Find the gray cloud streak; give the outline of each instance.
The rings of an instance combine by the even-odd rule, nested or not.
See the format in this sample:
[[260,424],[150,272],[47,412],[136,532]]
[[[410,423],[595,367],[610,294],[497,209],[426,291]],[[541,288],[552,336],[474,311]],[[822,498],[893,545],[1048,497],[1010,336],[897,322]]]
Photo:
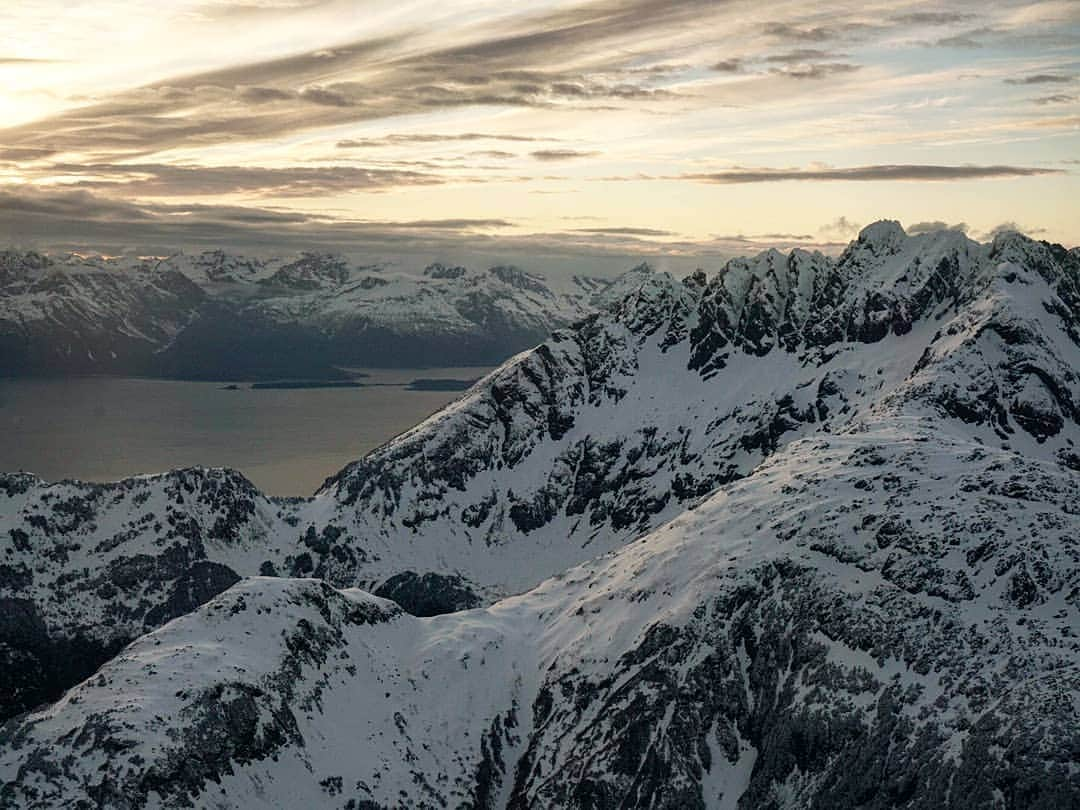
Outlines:
[[380,226],[398,228],[415,229],[454,230],[489,229],[511,227],[516,223],[508,220],[496,218],[483,219],[479,218],[451,218],[447,219],[435,219],[415,220],[390,223],[376,223]]
[[740,72],[743,68],[743,60],[735,58],[730,58],[715,63],[711,65],[711,69],[718,72],[727,73],[735,73]]
[[1012,85],[1030,85],[1061,84],[1073,81],[1074,76],[1063,74],[1040,73],[1019,78],[1009,78],[1004,80],[1004,83]]
[[972,20],[976,15],[967,12],[953,11],[920,11],[895,15],[890,18],[893,22],[906,25],[945,25]]
[[763,30],[768,35],[780,39],[796,41],[819,42],[827,41],[838,37],[838,32],[831,28],[822,26],[808,27],[799,27],[788,23],[774,22],[765,25]]
[[325,106],[338,107],[347,107],[352,106],[353,102],[343,94],[332,90],[319,87],[311,87],[303,89],[299,92],[298,97],[302,100]]
[[811,61],[834,60],[846,57],[846,54],[835,53],[818,49],[811,49],[803,48],[781,53],[768,55],[764,58],[765,62],[782,64],[803,63]]
[[277,196],[306,196],[362,190],[376,190],[407,186],[442,184],[447,178],[429,173],[395,169],[377,169],[348,166],[309,166],[274,168],[231,166],[188,166],[142,163],[138,164],[53,164],[44,171],[53,174],[72,174],[86,178],[74,182],[81,187],[115,190],[146,196],[198,196],[248,192]]
[[514,223],[501,218],[473,219],[431,219],[397,222],[339,220],[302,213],[252,207],[196,204],[184,205],[136,204],[107,198],[82,190],[49,191],[19,186],[0,186],[0,239],[8,243],[64,244],[104,247],[155,244],[175,247],[228,245],[237,248],[302,248],[314,245],[338,248],[378,245],[391,248],[424,240],[441,245],[448,239],[473,235],[477,232],[508,227]]
[[1065,94],[1051,94],[1051,95],[1040,97],[1033,99],[1034,103],[1041,105],[1069,103],[1077,100],[1076,96]]
[[860,69],[859,65],[848,63],[832,63],[798,64],[772,70],[772,74],[795,79],[820,80],[836,75],[854,72]]
[[912,224],[906,227],[906,232],[910,235],[916,235],[946,230],[967,233],[968,229],[967,223],[962,222],[951,225],[943,221],[925,221]]
[[534,159],[544,162],[554,162],[594,157],[598,152],[582,151],[566,149],[533,150],[530,154]]
[[226,2],[219,0],[219,2],[202,4],[193,9],[196,13],[211,19],[228,19],[245,18],[257,16],[283,15],[316,8],[323,6],[331,5],[336,0],[289,0],[274,2]]
[[[84,190],[42,190],[18,186],[0,186],[0,242],[39,249],[93,249],[111,253],[133,250],[159,252],[226,247],[231,250],[260,254],[314,249],[355,255],[395,257],[420,254],[430,261],[431,255],[460,255],[463,251],[492,252],[519,261],[532,257],[566,257],[569,269],[579,270],[581,258],[616,259],[620,265],[630,257],[667,252],[731,256],[733,246],[703,242],[654,243],[637,237],[631,229],[612,228],[595,234],[567,232],[510,235],[490,233],[515,224],[505,219],[428,219],[400,222],[381,222],[332,219],[270,209],[208,205],[138,205],[101,197]],[[611,271],[625,268],[613,264]]]
[[401,133],[366,139],[349,139],[338,141],[336,145],[340,149],[373,148],[413,144],[435,144],[449,142],[476,141],[489,140],[511,142],[549,142],[557,139],[527,136],[469,132],[465,133],[449,134]]
[[831,222],[824,225],[819,228],[820,233],[834,237],[845,238],[852,236],[862,228],[862,225],[851,220],[848,217],[841,215]]
[[993,166],[899,164],[895,165],[875,165],[841,168],[789,169],[734,169],[720,172],[683,174],[664,179],[678,179],[720,184],[735,184],[794,181],[943,181],[1038,176],[1042,175],[1063,174],[1061,170],[1042,168],[997,165]]
[[649,228],[625,227],[597,227],[595,228],[580,228],[574,229],[575,232],[580,233],[603,235],[619,235],[652,237],[672,236],[674,233],[666,230]]

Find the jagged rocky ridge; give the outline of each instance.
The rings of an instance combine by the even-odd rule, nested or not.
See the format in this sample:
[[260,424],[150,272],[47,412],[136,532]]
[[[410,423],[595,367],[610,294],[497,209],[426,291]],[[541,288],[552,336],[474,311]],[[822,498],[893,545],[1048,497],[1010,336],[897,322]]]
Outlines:
[[341,366],[493,365],[547,337],[554,329],[568,325],[603,302],[606,291],[622,289],[607,279],[579,276],[559,285],[511,266],[495,266],[483,272],[433,263],[421,273],[394,271],[378,266],[355,266],[334,255],[307,253],[291,260],[259,260],[216,251],[162,258],[107,258],[79,255],[47,256],[32,252],[0,251],[0,375],[85,373],[126,374],[206,379],[242,379],[341,376]]
[[[893,223],[869,227],[838,261],[800,252],[734,261],[710,281],[652,276],[631,296],[500,369],[445,412],[334,477],[310,502],[266,500],[234,473],[189,471],[95,487],[10,476],[5,482],[9,537],[5,655],[35,659],[25,640],[98,645],[100,661],[129,638],[142,638],[53,705],[13,720],[3,729],[2,800],[15,807],[84,800],[88,806],[571,807],[1061,807],[1078,799],[1078,559],[1077,369],[1080,277],[1077,254],[1008,234],[985,246],[948,233],[909,238]],[[348,586],[422,594],[423,574],[453,610],[529,587],[486,608],[419,620]],[[24,693],[7,696],[9,709],[34,703]]]

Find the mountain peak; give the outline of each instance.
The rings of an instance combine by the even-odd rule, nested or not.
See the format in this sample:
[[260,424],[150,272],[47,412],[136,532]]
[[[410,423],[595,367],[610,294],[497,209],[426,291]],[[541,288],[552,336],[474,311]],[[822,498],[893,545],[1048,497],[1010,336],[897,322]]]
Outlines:
[[500,281],[516,289],[537,292],[548,292],[548,288],[541,277],[530,273],[514,265],[496,265],[488,269],[487,273]]
[[1040,243],[1019,231],[1014,229],[996,231],[991,242],[991,255],[996,256],[1012,254],[1026,255],[1030,253],[1032,249]]
[[269,286],[290,288],[300,290],[312,290],[342,285],[350,278],[350,270],[344,259],[329,253],[324,254],[304,252],[294,261],[282,267],[270,277],[261,282]]
[[705,289],[708,283],[708,277],[705,271],[701,268],[697,268],[691,273],[682,278],[682,283],[688,288],[699,293]]
[[435,279],[450,279],[459,278],[465,276],[468,272],[467,268],[459,265],[451,266],[446,265],[440,262],[433,262],[426,267],[423,272],[424,276]]
[[899,222],[895,220],[879,220],[864,227],[859,234],[857,243],[885,249],[893,249],[904,241],[907,237],[907,233]]

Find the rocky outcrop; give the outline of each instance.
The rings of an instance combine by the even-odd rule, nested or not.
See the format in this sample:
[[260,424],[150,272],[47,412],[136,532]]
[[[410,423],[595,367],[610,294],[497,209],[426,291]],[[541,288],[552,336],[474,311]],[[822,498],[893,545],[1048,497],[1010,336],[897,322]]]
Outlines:
[[431,572],[421,575],[411,571],[405,571],[390,578],[373,590],[374,595],[394,601],[407,612],[415,616],[428,617],[472,609],[481,604],[482,600],[462,577],[443,575]]

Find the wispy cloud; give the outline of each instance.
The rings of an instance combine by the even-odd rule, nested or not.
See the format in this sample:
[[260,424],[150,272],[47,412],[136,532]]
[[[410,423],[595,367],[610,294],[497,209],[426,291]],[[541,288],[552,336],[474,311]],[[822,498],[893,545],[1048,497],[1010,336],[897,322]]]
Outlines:
[[342,219],[266,208],[203,204],[136,204],[107,198],[82,190],[43,190],[24,187],[0,186],[0,238],[9,243],[120,245],[151,243],[175,247],[212,246],[298,248],[322,245],[347,248],[378,246],[391,247],[426,238],[432,244],[514,226],[512,221],[500,218],[460,218],[377,221]]
[[114,191],[121,190],[132,195],[146,197],[181,196],[208,196],[238,193],[255,193],[266,196],[297,197],[362,190],[378,190],[417,185],[435,185],[446,182],[446,178],[429,173],[405,170],[362,168],[350,166],[299,167],[189,166],[162,164],[137,163],[133,164],[53,164],[46,170],[55,175],[73,174],[70,185]]
[[587,158],[596,156],[598,152],[583,151],[568,149],[546,149],[529,152],[534,159],[544,162],[554,162]]
[[743,60],[736,58],[724,59],[714,63],[710,66],[712,70],[722,73],[736,73],[742,70],[744,66]]
[[1039,73],[1021,77],[1007,78],[1003,81],[1007,84],[1016,85],[1031,85],[1062,84],[1072,82],[1074,77],[1070,75],[1058,73]]
[[197,142],[204,145],[243,139],[266,139],[311,129],[467,106],[548,107],[606,102],[623,104],[663,101],[676,95],[667,90],[622,80],[612,81],[605,72],[626,62],[625,54],[606,53],[606,62],[583,68],[570,66],[590,51],[604,54],[603,44],[640,34],[655,26],[676,27],[716,12],[709,0],[692,0],[674,5],[662,0],[605,0],[522,16],[473,36],[462,44],[418,49],[406,31],[308,52],[180,77],[118,94],[99,103],[2,132],[0,137],[9,146],[36,146],[45,141],[63,151],[114,154],[151,153]]
[[963,222],[952,224],[942,221],[920,221],[907,226],[906,230],[909,235],[916,235],[940,231],[954,231],[965,233],[970,229],[967,223]]
[[374,223],[382,227],[460,231],[471,230],[486,230],[511,227],[516,223],[509,220],[497,218],[450,218],[448,219],[435,219],[413,220],[385,223]]
[[810,241],[814,239],[813,235],[807,234],[781,233],[767,233],[763,234],[757,234],[748,238],[759,241],[765,240],[770,241],[774,240],[789,241]]
[[940,38],[933,43],[940,47],[975,49],[985,47],[987,38],[997,33],[996,29],[989,27],[983,27]]
[[847,55],[818,49],[801,48],[780,53],[771,54],[765,57],[763,61],[771,63],[791,64],[804,63],[813,61],[834,60],[845,57]]
[[634,227],[597,227],[595,228],[578,228],[573,230],[580,233],[597,234],[620,235],[651,237],[663,237],[676,235],[672,232],[667,230],[650,228]]
[[1060,104],[1070,103],[1076,101],[1077,97],[1073,95],[1059,93],[1040,97],[1033,99],[1034,103],[1041,105]]
[[299,97],[298,93],[288,91],[272,87],[252,86],[239,88],[238,92],[240,100],[246,102],[257,105],[277,101],[287,101]]
[[790,78],[801,79],[817,80],[840,74],[850,73],[857,70],[861,67],[855,64],[838,62],[829,62],[827,63],[794,64],[772,70],[774,74]]
[[54,149],[34,147],[6,147],[0,146],[0,161],[20,162],[23,161],[38,161],[48,158],[56,153]]
[[303,89],[298,93],[298,97],[302,100],[325,106],[338,107],[350,107],[354,102],[343,93],[330,89],[319,87],[309,87]]
[[1036,236],[1045,233],[1045,229],[1037,226],[1027,226],[1021,225],[1014,221],[1007,221],[994,226],[984,233],[978,236],[984,240],[991,240],[1002,234],[1013,232],[1021,233],[1030,236]]
[[853,221],[846,216],[843,215],[830,222],[823,225],[819,228],[819,233],[834,238],[846,239],[852,237],[861,230],[862,225]]
[[517,234],[504,233],[518,223],[502,218],[463,218],[372,221],[333,218],[272,209],[202,204],[174,205],[137,205],[76,190],[48,190],[0,186],[0,241],[48,249],[77,249],[92,246],[115,253],[137,246],[167,252],[226,246],[230,249],[258,253],[315,249],[369,256],[376,255],[400,256],[414,251],[426,256],[447,251],[459,256],[463,251],[490,251],[497,244],[502,254],[520,261],[525,255],[616,258],[613,269],[624,268],[631,257],[646,255],[731,255],[746,248],[732,240],[653,241],[655,237],[674,236],[659,229],[619,227]]
[[937,26],[965,22],[975,18],[974,13],[952,10],[942,11],[919,11],[907,12],[893,15],[889,18],[894,22],[905,25],[918,25]]
[[225,19],[235,23],[240,18],[261,17],[294,13],[300,11],[331,5],[335,0],[210,0],[199,5],[194,9],[194,13],[210,19]]
[[452,142],[490,140],[512,142],[542,142],[556,140],[552,138],[527,136],[521,135],[468,132],[455,134],[408,133],[397,133],[375,138],[339,140],[335,146],[342,149],[371,148],[419,144],[434,144]]
[[835,28],[824,26],[803,27],[784,22],[773,22],[765,25],[763,30],[768,36],[787,41],[808,42],[823,42],[835,39],[840,36],[840,32]]
[[1033,167],[998,165],[983,166],[898,164],[894,165],[874,165],[839,168],[782,169],[776,168],[742,168],[706,173],[687,173],[670,178],[717,184],[737,184],[791,181],[946,181],[1003,178],[1061,174],[1061,170]]

